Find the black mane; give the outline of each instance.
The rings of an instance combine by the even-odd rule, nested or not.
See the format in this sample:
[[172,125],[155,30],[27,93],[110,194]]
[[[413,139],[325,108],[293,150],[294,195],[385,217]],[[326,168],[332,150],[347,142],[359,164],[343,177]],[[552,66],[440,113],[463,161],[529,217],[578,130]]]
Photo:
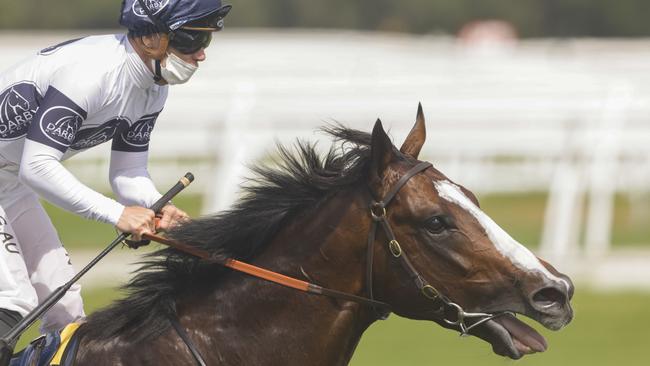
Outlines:
[[[244,197],[230,210],[193,220],[168,233],[169,237],[205,250],[220,259],[232,258],[247,260],[260,253],[279,228],[299,212],[313,206],[333,193],[351,186],[367,176],[370,153],[371,135],[337,125],[322,129],[342,144],[331,148],[322,159],[316,151],[315,145],[299,141],[296,146],[297,154],[293,155],[286,147],[278,146],[279,157],[277,167],[253,167],[254,177],[243,187]],[[125,298],[117,301],[110,306],[89,316],[89,327],[82,327],[79,332],[100,339],[110,339],[122,334],[131,342],[137,342],[162,333],[168,326],[167,313],[175,316],[174,297],[187,291],[197,291],[211,283],[224,271],[223,267],[199,261],[195,258],[173,249],[164,249],[148,255],[134,278],[123,288],[129,295]]]

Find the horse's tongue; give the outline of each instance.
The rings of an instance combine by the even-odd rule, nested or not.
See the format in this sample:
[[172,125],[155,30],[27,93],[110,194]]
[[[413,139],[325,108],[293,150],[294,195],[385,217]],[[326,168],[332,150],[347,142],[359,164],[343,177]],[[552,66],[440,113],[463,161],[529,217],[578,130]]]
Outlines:
[[544,337],[531,327],[511,315],[504,315],[493,319],[504,327],[511,335],[516,348],[523,353],[544,352],[547,348],[547,343]]

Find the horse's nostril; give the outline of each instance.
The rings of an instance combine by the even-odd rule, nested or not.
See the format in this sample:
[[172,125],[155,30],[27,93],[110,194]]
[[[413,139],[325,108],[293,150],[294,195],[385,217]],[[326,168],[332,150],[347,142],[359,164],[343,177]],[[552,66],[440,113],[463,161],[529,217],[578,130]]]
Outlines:
[[536,292],[533,296],[533,302],[537,305],[547,308],[557,304],[561,306],[566,302],[566,294],[558,289],[553,287],[546,287]]

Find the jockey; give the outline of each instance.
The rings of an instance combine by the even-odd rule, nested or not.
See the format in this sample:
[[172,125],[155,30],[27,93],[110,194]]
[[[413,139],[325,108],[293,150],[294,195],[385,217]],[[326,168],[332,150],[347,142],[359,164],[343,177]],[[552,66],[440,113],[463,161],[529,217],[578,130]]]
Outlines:
[[[0,73],[0,241],[0,335],[6,334],[15,324],[53,291],[73,277],[74,270],[50,220],[39,202],[39,197],[78,215],[116,226],[119,231],[131,233],[134,240],[140,240],[142,234],[154,231],[154,212],[148,209],[161,195],[156,189],[147,172],[147,160],[150,135],[167,99],[168,85],[186,83],[206,56],[204,51],[211,41],[212,33],[223,28],[223,18],[230,12],[231,5],[222,5],[221,0],[123,0],[120,23],[128,29],[128,34],[93,36],[65,42],[48,48],[8,70]],[[110,140],[111,145],[109,180],[117,201],[92,190],[77,180],[60,162],[71,156]],[[46,332],[58,329],[85,315],[78,283],[44,316],[41,331]],[[163,208],[159,229],[163,230],[188,217],[185,212],[169,204]]]

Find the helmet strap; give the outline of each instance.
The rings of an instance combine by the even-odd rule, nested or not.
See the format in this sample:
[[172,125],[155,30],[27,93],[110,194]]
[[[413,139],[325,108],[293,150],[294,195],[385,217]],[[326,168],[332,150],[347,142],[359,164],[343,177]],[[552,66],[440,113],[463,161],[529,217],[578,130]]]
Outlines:
[[154,77],[154,81],[157,82],[161,81],[163,79],[161,73],[161,60],[156,59],[154,62],[155,68]]

